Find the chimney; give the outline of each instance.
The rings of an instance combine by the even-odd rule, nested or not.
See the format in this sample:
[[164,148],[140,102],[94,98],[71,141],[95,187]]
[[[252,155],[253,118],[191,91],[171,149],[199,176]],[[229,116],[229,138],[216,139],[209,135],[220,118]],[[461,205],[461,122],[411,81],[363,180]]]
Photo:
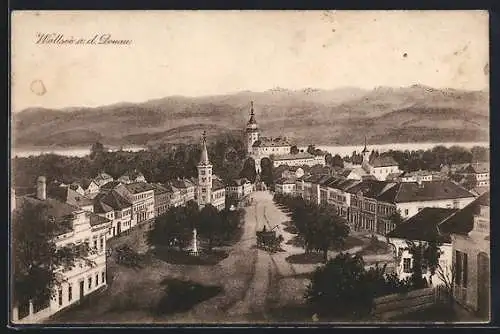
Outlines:
[[45,176],[39,176],[37,180],[37,198],[40,200],[46,200],[46,180]]

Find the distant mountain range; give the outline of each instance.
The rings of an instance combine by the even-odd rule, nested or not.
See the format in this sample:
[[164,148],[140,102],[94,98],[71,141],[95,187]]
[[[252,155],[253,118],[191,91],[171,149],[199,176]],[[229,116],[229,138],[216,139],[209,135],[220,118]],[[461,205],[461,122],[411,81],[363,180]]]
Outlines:
[[465,91],[450,89],[439,89],[418,85],[400,88],[382,87],[370,90],[347,87],[333,90],[307,89],[293,91],[277,88],[262,92],[243,91],[238,93],[203,97],[173,96],[141,103],[122,103],[92,108],[45,109],[41,108],[29,108],[13,114],[12,126],[13,142],[16,147],[57,146],[63,147],[86,146],[98,141],[108,145],[140,145],[164,143],[192,142],[199,139],[202,131],[206,130],[209,136],[231,131],[241,131],[245,126],[249,116],[250,100],[254,101],[256,118],[263,135],[272,137],[282,135],[294,139],[297,144],[337,145],[362,144],[365,135],[371,144],[415,142],[444,142],[489,141],[489,91]]

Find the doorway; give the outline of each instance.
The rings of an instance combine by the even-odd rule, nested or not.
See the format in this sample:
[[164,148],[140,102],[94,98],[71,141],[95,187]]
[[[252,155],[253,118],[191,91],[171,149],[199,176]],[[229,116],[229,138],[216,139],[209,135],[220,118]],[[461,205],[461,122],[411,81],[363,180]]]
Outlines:
[[117,225],[117,234],[120,234],[121,232],[121,222],[118,222]]
[[80,300],[81,302],[84,296],[84,282],[83,280],[79,282],[79,285],[80,289],[79,288],[80,294]]

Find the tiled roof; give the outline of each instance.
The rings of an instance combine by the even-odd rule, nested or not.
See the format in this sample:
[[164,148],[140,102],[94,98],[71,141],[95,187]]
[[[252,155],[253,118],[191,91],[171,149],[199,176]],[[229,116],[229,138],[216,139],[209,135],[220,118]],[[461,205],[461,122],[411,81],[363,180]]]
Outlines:
[[424,208],[415,215],[409,218],[401,224],[397,226],[394,230],[387,234],[389,238],[398,238],[407,240],[422,241],[437,241],[447,243],[451,243],[451,239],[449,234],[440,233],[438,225],[458,211],[458,209],[434,208]]
[[196,186],[190,180],[186,179],[174,179],[176,180],[172,180],[171,183],[174,187],[179,188],[188,188]]
[[154,183],[150,185],[154,188],[154,195],[156,196],[170,192],[169,189],[168,189],[162,185],[158,183]]
[[69,187],[71,186],[57,186],[53,187],[47,187],[47,196],[72,205],[79,207],[89,206],[93,204],[92,200],[80,194],[74,190]]
[[120,181],[111,181],[107,183],[103,185],[102,184],[101,190],[110,190],[114,189],[118,186],[122,184]]
[[87,189],[89,186],[93,181],[89,179],[83,178],[85,179],[82,179],[78,182],[81,186],[83,189]]
[[420,187],[416,182],[400,183],[399,185],[399,189],[394,200],[395,203],[409,202],[433,200],[455,199],[464,198],[475,197],[474,195],[461,186],[449,180],[438,180],[434,181],[430,181],[422,182]]
[[134,183],[126,184],[125,186],[128,191],[133,194],[141,193],[144,192],[154,190],[154,187],[151,185],[145,182],[136,182]]
[[224,183],[220,180],[216,179],[218,178],[213,178],[212,183],[212,190],[226,189]]
[[465,235],[469,233],[473,229],[474,223],[474,217],[479,211],[480,206],[485,206],[490,207],[490,192],[488,191],[482,195],[465,207],[457,212],[453,215],[444,221],[439,227],[441,233],[453,233]]
[[128,171],[121,176],[129,179],[132,180],[138,179],[136,178],[140,177],[144,177],[144,176],[140,171],[136,170],[130,170]]
[[382,191],[386,192],[397,184],[384,181],[372,180],[364,180],[354,185],[347,190],[350,193],[356,194],[361,191],[364,197],[372,198],[377,200],[382,193]]
[[370,160],[369,164],[374,167],[381,167],[398,166],[398,164],[391,156],[385,155],[380,155],[382,156],[375,157]]
[[93,226],[97,226],[102,224],[106,224],[111,222],[112,221],[104,217],[100,216],[96,214],[90,213],[90,225]]
[[275,181],[276,184],[295,184],[295,181],[297,180],[290,178],[280,178]]
[[103,213],[115,210],[120,210],[131,207],[133,205],[127,200],[128,199],[115,190],[113,190],[107,193],[98,195],[94,200],[94,209],[96,209],[96,203],[99,213]]

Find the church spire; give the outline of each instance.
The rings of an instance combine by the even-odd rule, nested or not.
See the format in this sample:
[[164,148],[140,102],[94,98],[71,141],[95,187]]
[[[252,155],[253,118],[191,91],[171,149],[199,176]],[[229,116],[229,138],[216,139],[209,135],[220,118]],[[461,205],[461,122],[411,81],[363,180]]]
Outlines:
[[208,158],[208,154],[206,144],[206,131],[203,132],[202,143],[202,149],[200,161],[200,165],[207,165],[210,163]]
[[255,121],[254,107],[254,103],[255,102],[251,101],[250,116],[250,118],[247,125],[255,127],[257,124],[256,119]]
[[362,152],[363,153],[368,152],[367,145],[366,135],[364,138],[364,148]]

